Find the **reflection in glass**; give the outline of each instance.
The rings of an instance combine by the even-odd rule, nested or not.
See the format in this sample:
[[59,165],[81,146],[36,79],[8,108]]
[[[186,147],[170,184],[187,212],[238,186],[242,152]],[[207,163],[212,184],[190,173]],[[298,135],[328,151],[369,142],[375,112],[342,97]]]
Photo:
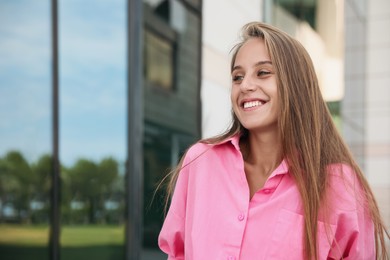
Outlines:
[[144,216],[144,237],[143,246],[150,251],[156,250],[158,247],[157,243],[159,231],[160,231],[164,216],[165,192],[163,189],[156,189],[157,185],[177,162],[189,145],[194,142],[193,137],[186,135],[176,133],[172,130],[160,125],[155,125],[148,122],[145,124],[144,147],[144,197],[145,201]]
[[[200,51],[199,38],[201,33],[200,28],[200,16],[188,5],[184,1],[144,0],[145,4],[144,9],[145,40],[144,45],[144,113],[145,117],[144,134],[144,202],[143,249],[141,260],[160,260],[168,258],[158,249],[157,240],[164,217],[164,211],[165,187],[155,190],[159,183],[168,173],[171,167],[176,165],[180,157],[187,148],[199,138],[197,129],[199,129],[198,113],[200,105],[198,101],[199,91]],[[175,91],[161,91],[160,89],[169,90]]]
[[106,1],[91,1],[61,1],[59,6],[60,84],[60,159],[62,164],[61,173],[61,259],[92,259],[99,260],[124,258],[124,164],[126,153],[126,0]]
[[152,33],[145,29],[145,55],[144,59],[145,69],[145,79],[151,84],[158,87],[161,87],[168,90],[173,88],[174,66],[174,46],[166,40]]
[[0,1],[0,137],[0,255],[2,260],[13,259],[48,259],[49,213],[49,198],[51,166],[51,81],[50,58],[50,10],[49,1],[33,1],[22,0],[18,1]]

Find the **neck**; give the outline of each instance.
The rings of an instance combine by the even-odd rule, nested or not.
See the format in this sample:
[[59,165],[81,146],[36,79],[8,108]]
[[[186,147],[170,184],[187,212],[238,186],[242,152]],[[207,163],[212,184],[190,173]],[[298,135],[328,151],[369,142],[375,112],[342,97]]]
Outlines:
[[278,137],[277,133],[255,133],[249,132],[247,139],[243,141],[242,146],[243,155],[245,162],[263,169],[263,172],[268,172],[276,167],[282,160],[282,151],[280,138]]

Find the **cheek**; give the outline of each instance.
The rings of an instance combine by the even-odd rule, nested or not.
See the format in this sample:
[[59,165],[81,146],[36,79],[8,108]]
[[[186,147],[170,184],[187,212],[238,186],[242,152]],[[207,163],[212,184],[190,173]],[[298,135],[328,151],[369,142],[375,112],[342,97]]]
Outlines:
[[237,102],[238,102],[236,94],[235,96],[233,92],[232,92],[230,97],[231,101],[231,105],[233,109],[233,111],[237,112],[235,111],[237,111],[237,105],[238,107]]
[[236,87],[232,87],[230,91],[230,95],[231,101],[233,104],[236,103],[237,103],[237,99],[239,94],[239,92]]
[[235,103],[234,99],[235,101],[235,96],[233,90],[231,90],[230,95],[230,100],[233,107]]

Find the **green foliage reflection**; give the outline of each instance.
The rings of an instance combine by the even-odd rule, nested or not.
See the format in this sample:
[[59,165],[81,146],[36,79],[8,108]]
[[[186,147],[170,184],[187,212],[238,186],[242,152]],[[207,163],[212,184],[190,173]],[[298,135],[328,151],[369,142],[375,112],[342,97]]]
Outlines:
[[2,159],[0,156],[0,222],[35,223],[48,223],[49,196],[48,195],[50,187],[51,157],[47,155],[42,156],[37,162],[29,164],[22,154],[17,151],[9,151]]
[[[122,224],[124,208],[124,186],[123,175],[119,174],[119,163],[114,159],[109,157],[103,159],[99,162],[85,159],[80,159],[73,165],[69,167],[61,167],[61,204],[62,224]],[[52,168],[52,159],[50,155],[43,155],[35,162],[29,163],[20,151],[10,151],[0,158],[0,223],[47,224],[49,220],[50,193]]]
[[[61,254],[64,259],[84,259],[86,255],[95,259],[114,259],[123,258],[124,222],[124,176],[120,172],[120,165],[114,158],[108,157],[97,162],[81,158],[69,167],[61,166],[61,219],[62,224],[61,233]],[[48,155],[43,155],[37,160],[30,163],[20,151],[10,151],[0,158],[0,259],[48,259],[50,197],[52,166],[52,157]]]
[[63,181],[62,190],[62,222],[69,224],[93,224],[100,223],[119,224],[123,222],[123,214],[124,206],[123,195],[124,197],[123,176],[119,175],[119,170],[118,162],[112,158],[106,158],[97,163],[86,159],[80,159],[71,167],[62,169],[62,177]]

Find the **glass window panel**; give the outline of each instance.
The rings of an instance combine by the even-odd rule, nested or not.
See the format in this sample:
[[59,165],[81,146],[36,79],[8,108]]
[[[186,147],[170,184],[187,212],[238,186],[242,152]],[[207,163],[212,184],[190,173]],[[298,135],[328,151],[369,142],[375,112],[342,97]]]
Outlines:
[[199,8],[201,5],[201,0],[174,0],[177,1],[184,1],[189,3],[193,6],[197,8]]
[[160,125],[146,122],[145,126],[144,141],[144,212],[143,247],[144,247],[142,260],[161,260],[166,259],[166,255],[158,249],[158,237],[164,218],[165,192],[165,185],[157,189],[158,185],[167,173],[177,164],[179,159],[190,144],[194,143],[194,137],[184,134],[180,134],[173,130]]
[[317,0],[274,0],[274,3],[279,5],[289,12],[297,18],[303,21],[305,21],[309,23],[312,27],[312,28],[316,28],[316,16]]
[[327,105],[332,116],[333,120],[336,125],[337,128],[340,132],[341,133],[342,122],[341,113],[341,102],[339,101],[333,101],[331,102],[327,102]]
[[164,89],[173,89],[174,53],[174,45],[149,31],[145,30],[145,68],[146,78],[147,82],[155,86],[160,87]]
[[[190,6],[177,2],[181,8],[171,8],[171,17],[182,17],[183,19],[171,20],[175,23],[157,23],[159,16],[154,12],[150,12],[149,8],[145,8],[145,21],[146,25],[145,36],[145,61],[144,104],[145,114],[144,141],[144,209],[143,243],[142,260],[162,260],[168,257],[159,250],[157,243],[158,236],[164,219],[164,205],[165,191],[163,186],[156,190],[159,183],[169,171],[171,167],[176,165],[180,157],[187,148],[199,138],[198,133],[199,123],[198,119],[199,103],[197,98],[199,94],[199,88],[200,54],[199,38],[201,33],[199,13],[194,13]],[[169,79],[169,75],[174,75],[171,79],[174,84],[175,91],[169,92],[157,91],[150,79],[151,71],[158,75],[160,82],[164,82],[161,78]],[[146,1],[150,8],[154,8],[150,1]]]
[[51,129],[51,60],[50,1],[34,1],[20,0],[18,1],[0,1],[0,132],[0,255],[2,260],[13,259],[48,259],[49,216],[50,188],[52,134]]
[[61,259],[90,259],[99,260],[124,258],[124,169],[126,154],[126,59],[127,55],[126,44],[126,0],[104,1],[89,0],[85,1],[68,0],[60,2],[59,8],[60,68],[60,151],[62,187],[61,216]]

